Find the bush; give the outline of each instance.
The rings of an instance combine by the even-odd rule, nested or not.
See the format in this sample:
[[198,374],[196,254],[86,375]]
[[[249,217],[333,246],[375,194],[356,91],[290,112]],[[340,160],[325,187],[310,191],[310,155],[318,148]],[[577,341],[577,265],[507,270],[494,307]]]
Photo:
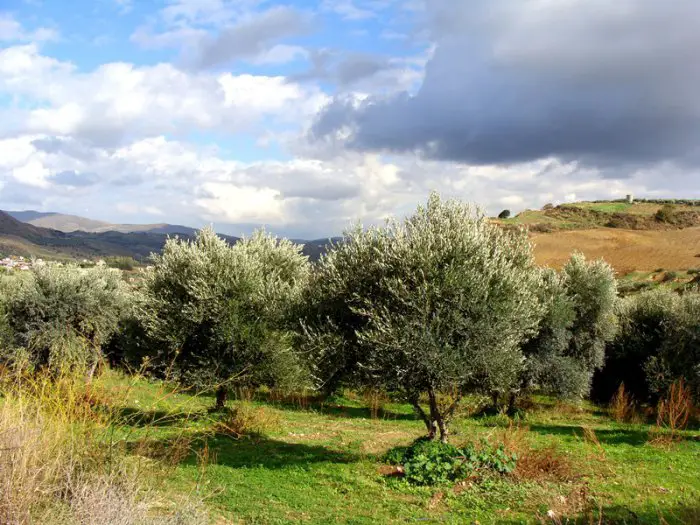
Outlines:
[[136,260],[131,257],[125,256],[111,256],[104,259],[105,262],[108,267],[118,269],[125,271],[131,271],[139,264]]
[[535,389],[564,398],[582,398],[589,394],[593,373],[603,365],[605,345],[614,335],[616,328],[615,306],[617,298],[616,283],[612,268],[602,261],[589,262],[580,254],[574,254],[560,274],[548,269],[543,271],[542,285],[540,289],[540,299],[545,311],[536,336],[524,345],[523,352],[526,357],[526,364],[521,379],[520,388],[525,391]]
[[269,431],[279,427],[280,419],[278,415],[270,409],[265,407],[256,406],[249,402],[238,402],[234,407],[227,409],[223,418],[215,425],[218,432],[238,438],[247,435],[262,435]]
[[511,217],[511,211],[507,209],[506,209],[502,211],[498,216],[499,219],[507,219]]
[[406,481],[415,485],[437,485],[463,479],[480,471],[487,471],[503,474],[512,472],[517,463],[517,455],[506,452],[503,445],[492,447],[483,442],[480,449],[470,444],[462,449],[451,444],[422,438],[417,440],[409,447],[398,447],[389,451],[384,459],[391,464],[399,464],[403,466]]
[[666,289],[660,289],[625,298],[620,303],[619,309],[620,329],[616,337],[608,346],[605,366],[594,378],[593,397],[600,402],[608,402],[623,381],[626,391],[639,402],[648,402],[653,404],[666,395],[674,381],[683,378],[695,398],[700,400],[700,293],[689,289],[682,296]]
[[21,354],[27,357],[28,364],[36,368],[48,368],[54,371],[68,371],[87,372],[90,377],[103,361],[102,348],[117,329],[120,319],[126,310],[130,300],[129,292],[118,271],[102,267],[83,269],[73,266],[34,266],[31,271],[3,281],[4,309],[10,341],[2,357],[6,362]]
[[669,224],[672,224],[676,221],[677,215],[675,206],[671,204],[666,204],[656,212],[655,217],[656,221]]

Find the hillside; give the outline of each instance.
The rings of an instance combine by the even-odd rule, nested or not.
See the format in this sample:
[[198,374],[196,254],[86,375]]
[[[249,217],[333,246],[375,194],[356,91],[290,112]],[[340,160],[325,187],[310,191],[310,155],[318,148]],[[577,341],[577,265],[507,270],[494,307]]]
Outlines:
[[[545,207],[541,210],[527,210],[512,218],[498,222],[508,225],[523,225],[528,227],[535,245],[535,257],[540,264],[560,267],[574,251],[580,251],[590,258],[603,258],[613,266],[620,276],[635,271],[649,272],[661,268],[672,270],[686,270],[700,267],[700,201],[671,201],[661,200],[631,203],[616,201],[584,202]],[[670,215],[659,213],[661,209],[670,210]]]
[[[21,222],[7,213],[0,211],[0,254],[7,254],[54,259],[91,259],[108,256],[129,256],[144,262],[150,254],[161,250],[169,235],[175,235],[184,239],[191,239],[196,229],[181,227],[164,224],[149,231],[140,231],[122,232],[118,231],[90,232],[80,231],[64,232],[54,229],[40,227],[30,223]],[[329,240],[320,239],[312,241],[295,241],[303,245],[303,253],[313,260],[317,260],[326,250]],[[220,234],[221,237],[231,243],[237,242],[239,238]],[[177,228],[186,228],[190,233],[183,233]]]
[[9,215],[20,221],[39,227],[46,228],[68,233],[78,231],[93,233],[102,233],[111,231],[125,233],[139,232],[169,234],[182,234],[193,235],[196,230],[190,227],[163,223],[153,224],[115,224],[74,215],[46,212],[26,211],[7,211]]

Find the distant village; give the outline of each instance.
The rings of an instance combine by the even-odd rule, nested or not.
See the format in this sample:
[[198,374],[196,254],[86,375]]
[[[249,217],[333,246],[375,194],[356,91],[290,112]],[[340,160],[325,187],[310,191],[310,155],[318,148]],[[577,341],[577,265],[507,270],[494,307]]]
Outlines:
[[[59,266],[64,264],[60,262],[50,261],[45,261],[41,258],[26,258],[22,256],[10,255],[0,259],[0,268],[4,269],[7,271],[28,271],[35,267],[49,264]],[[82,267],[89,266],[100,266],[106,264],[104,260],[92,261],[85,259],[79,263]]]
[[0,267],[4,268],[7,270],[15,270],[26,271],[31,269],[32,267],[45,264],[44,259],[28,259],[22,256],[9,256],[0,260]]

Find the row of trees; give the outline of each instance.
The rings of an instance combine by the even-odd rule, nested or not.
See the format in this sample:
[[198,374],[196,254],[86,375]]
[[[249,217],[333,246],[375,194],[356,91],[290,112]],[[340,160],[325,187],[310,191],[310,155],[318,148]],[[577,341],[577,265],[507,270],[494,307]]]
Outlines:
[[[137,368],[145,359],[151,372],[199,389],[215,389],[218,407],[225,403],[227,390],[234,384],[298,387],[310,384],[328,393],[344,385],[378,387],[400,395],[413,405],[431,437],[447,439],[449,421],[461,399],[472,392],[491,396],[495,403],[515,402],[518,396],[535,390],[565,397],[588,396],[594,372],[603,365],[606,346],[614,339],[618,322],[616,283],[611,268],[603,262],[589,262],[577,254],[558,272],[536,266],[526,231],[503,229],[467,205],[434,196],[405,221],[392,220],[380,228],[354,228],[316,264],[310,264],[297,245],[261,232],[232,246],[206,228],[191,242],[170,239],[140,286],[130,292],[118,278],[118,271],[100,268],[86,270],[42,269],[3,284],[3,346],[16,356],[18,347],[34,366],[94,370],[105,357]],[[87,357],[63,360],[65,341],[72,341],[70,354]]]

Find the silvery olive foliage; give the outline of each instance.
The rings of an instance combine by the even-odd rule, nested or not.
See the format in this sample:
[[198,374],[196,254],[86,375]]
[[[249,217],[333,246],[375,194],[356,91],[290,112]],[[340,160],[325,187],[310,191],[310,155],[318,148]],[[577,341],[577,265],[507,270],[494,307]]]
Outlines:
[[211,228],[205,228],[191,241],[169,239],[160,255],[153,255],[153,268],[147,274],[144,286],[143,317],[151,338],[161,343],[161,351],[153,357],[155,363],[166,368],[182,382],[199,388],[224,387],[236,381],[253,383],[282,381],[295,373],[301,373],[301,365],[291,347],[291,338],[285,329],[289,308],[298,300],[308,281],[310,266],[299,246],[260,231],[232,246],[217,236]]
[[622,382],[626,390],[639,402],[655,402],[666,394],[673,381],[683,378],[696,399],[700,399],[700,291],[690,290],[681,295],[668,289],[656,289],[622,299],[618,308],[619,330],[615,338],[608,347],[605,366],[601,372],[596,375],[593,394],[596,399],[607,403]]
[[2,300],[5,319],[7,345],[3,354],[6,359],[23,355],[31,366],[38,368],[47,368],[53,371],[85,371],[91,376],[102,359],[102,347],[117,329],[121,316],[128,307],[130,296],[129,288],[124,282],[120,271],[101,266],[85,269],[72,265],[35,265],[32,270],[4,278],[2,284]]
[[606,344],[615,336],[617,323],[615,310],[617,299],[616,282],[612,268],[603,261],[588,262],[582,254],[574,254],[559,274],[551,269],[542,269],[542,284],[539,295],[544,311],[537,335],[524,345],[523,351],[527,359],[523,372],[523,388],[534,389],[567,398],[582,398],[589,394],[593,373],[603,365]]
[[[523,367],[522,342],[535,333],[543,309],[536,293],[541,281],[525,231],[504,230],[467,205],[431,194],[427,204],[403,221],[391,220],[384,227],[363,230],[359,227],[348,232],[344,241],[322,260],[308,301],[311,313],[305,320],[309,337],[317,346],[315,371],[320,381],[335,381],[348,374],[356,381],[378,385],[400,392],[412,403],[433,437],[439,432],[443,440],[447,440],[447,423],[459,399],[467,392],[506,392],[518,381]],[[455,402],[452,406],[440,406],[436,399],[441,392],[451,392]],[[427,395],[430,407],[426,413],[419,402],[421,395]]]

